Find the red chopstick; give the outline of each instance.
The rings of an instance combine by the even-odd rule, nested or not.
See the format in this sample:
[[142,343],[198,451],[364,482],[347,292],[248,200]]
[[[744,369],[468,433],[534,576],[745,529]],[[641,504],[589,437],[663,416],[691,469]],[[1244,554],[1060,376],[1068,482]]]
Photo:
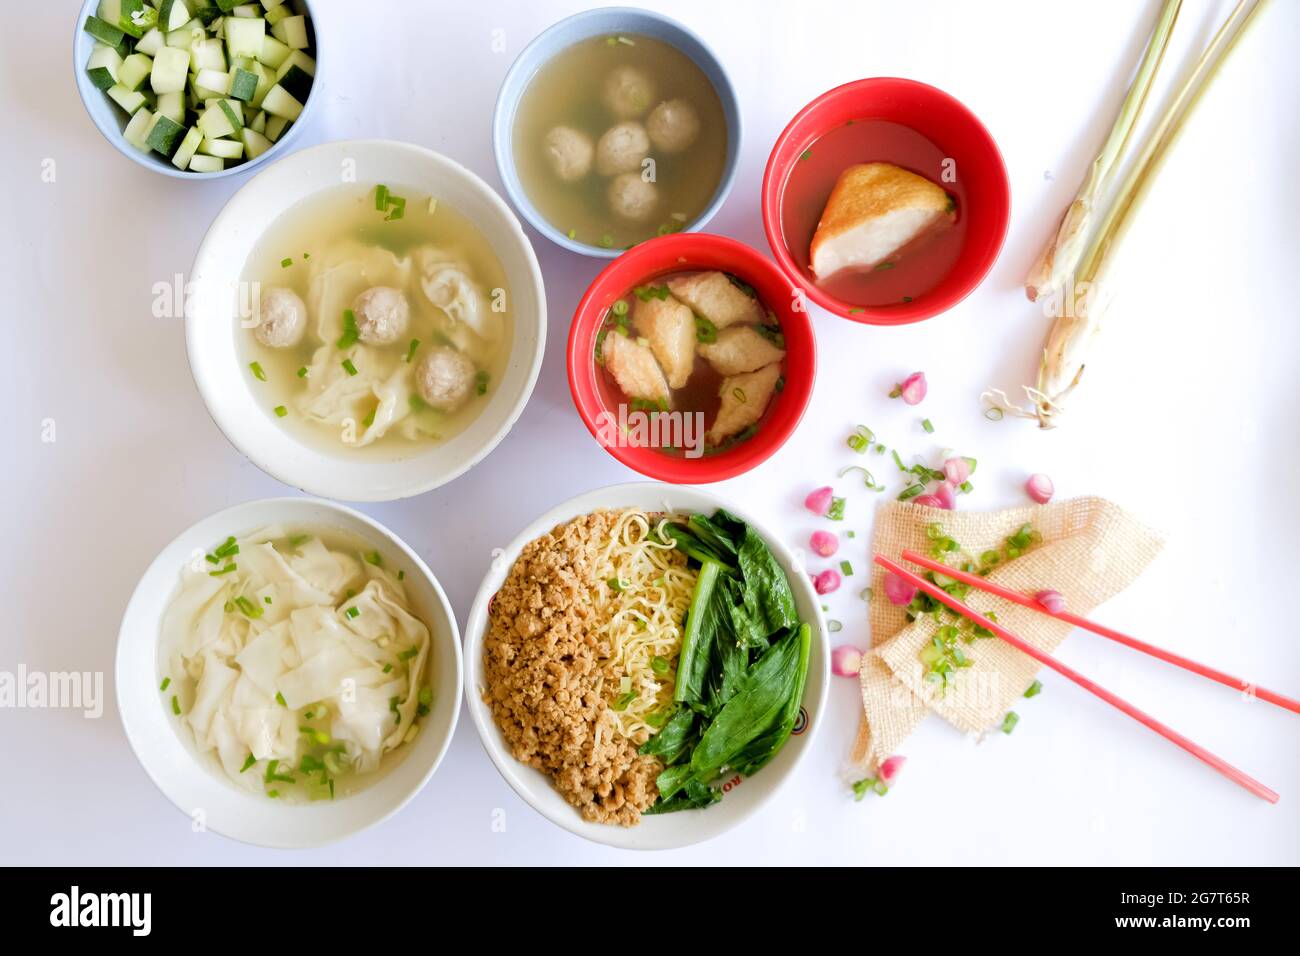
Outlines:
[[1011,632],[997,622],[987,618],[935,585],[880,554],[873,559],[887,570],[899,576],[955,612],[977,623],[1020,651],[1032,657],[1146,726],[1212,767],[1231,780],[1273,804],[1280,799],[1276,792],[1167,726]]
[[902,556],[906,560],[1017,604],[1040,612],[1205,677],[1296,713],[1300,713],[1300,701],[1261,687],[1203,664],[1114,630],[1067,611],[1053,612],[1031,597],[988,581],[980,576],[954,569],[911,550],[904,550]]

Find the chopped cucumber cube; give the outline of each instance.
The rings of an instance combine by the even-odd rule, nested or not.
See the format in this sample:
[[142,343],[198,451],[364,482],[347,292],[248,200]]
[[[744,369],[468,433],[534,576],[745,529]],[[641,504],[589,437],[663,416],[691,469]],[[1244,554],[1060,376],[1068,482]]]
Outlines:
[[203,138],[202,132],[196,127],[191,127],[187,132],[172,158],[172,163],[179,169],[187,169],[190,160],[196,152]]
[[259,78],[256,73],[236,67],[228,77],[228,92],[232,98],[247,102],[253,99],[257,90]]
[[225,71],[227,67],[224,49],[221,41],[215,38],[207,38],[193,45],[191,55],[195,69],[200,70],[208,69],[221,71]]
[[123,59],[119,74],[119,84],[131,90],[137,90],[142,86],[146,78],[150,77],[153,66],[155,61],[142,54],[134,53]]
[[276,71],[277,79],[283,76],[291,67],[296,66],[313,78],[316,72],[316,64],[313,58],[299,50],[293,50]]
[[141,38],[145,32],[157,26],[159,18],[157,9],[141,0],[109,0],[108,3],[101,4],[101,12],[115,2],[118,7],[118,16],[115,23],[125,34],[137,39]]
[[249,127],[245,127],[240,134],[244,146],[250,159],[254,159],[271,149],[273,145],[269,139],[259,132]]
[[281,116],[290,121],[298,120],[303,108],[302,103],[291,95],[281,86],[277,83],[266,95],[261,105],[264,110],[274,116]]
[[129,114],[134,114],[145,105],[146,99],[143,93],[133,90],[119,84],[109,88],[106,93],[112,99],[124,110]]
[[153,62],[150,80],[153,91],[158,94],[183,91],[187,83],[190,60],[188,49],[179,49],[168,46],[159,51]]
[[166,32],[166,46],[174,48],[188,50],[195,44],[202,41],[206,36],[203,24],[197,19],[192,19],[177,30]]
[[92,53],[87,63],[87,70],[92,82],[98,89],[105,90],[119,82],[119,72],[124,60],[118,54],[115,48],[102,44],[97,44]]
[[148,132],[153,123],[153,115],[148,109],[139,109],[133,115],[123,131],[123,137],[129,144],[142,152],[149,152],[147,141]]
[[269,13],[274,10],[283,6],[286,0],[260,0],[261,6]]
[[260,18],[262,15],[262,10],[255,4],[242,4],[231,9],[231,16],[237,18]]
[[146,140],[148,147],[169,158],[175,151],[185,136],[185,128],[179,123],[174,121],[169,117],[159,112],[155,115],[153,123]]
[[185,0],[162,0],[159,9],[159,23],[162,29],[169,32],[178,29],[190,20],[190,10]]
[[280,5],[268,10],[266,14],[266,19],[269,26],[273,27],[284,19],[293,15],[293,11],[286,5]]
[[231,139],[210,139],[205,137],[199,148],[199,153],[220,157],[224,159],[237,159],[242,158],[244,151],[244,146],[242,142]]
[[160,94],[157,101],[157,112],[177,123],[183,125],[185,114],[184,94],[180,92]]
[[236,6],[240,5],[238,0],[216,0],[217,5],[223,13],[229,13],[234,10]]
[[272,29],[273,36],[293,49],[306,49],[309,45],[308,33],[304,14],[283,18]]
[[203,69],[198,72],[194,79],[194,85],[210,91],[219,96],[225,96],[230,93],[231,81],[231,76],[227,72],[208,69]]
[[135,44],[134,51],[152,57],[156,56],[158,50],[165,46],[165,37],[161,29],[155,28],[149,31]]
[[261,55],[265,37],[266,20],[260,18],[230,18],[225,22],[226,45],[230,57],[246,56],[255,58]]
[[229,121],[236,131],[243,128],[243,109],[241,104],[237,100],[223,99],[218,102],[218,106],[226,115]]
[[291,124],[286,117],[269,115],[266,124],[265,135],[273,144],[280,139],[284,132]]
[[312,76],[296,64],[286,62],[288,69],[282,72],[277,82],[283,89],[300,102],[305,102],[309,94],[312,83]]
[[192,171],[203,173],[217,172],[223,170],[225,166],[225,161],[218,157],[211,156],[206,154],[196,153],[189,161],[188,168]]
[[256,58],[264,65],[276,70],[292,52],[291,48],[273,36],[268,35],[263,38],[260,51],[256,54]]
[[229,114],[220,107],[221,101],[213,101],[198,118],[197,125],[206,138],[215,139],[229,136],[235,134],[236,126],[231,120]]
[[247,124],[246,129],[249,129],[260,134],[265,134],[268,119],[267,114],[263,111],[258,111],[254,117],[251,123]]
[[124,40],[124,33],[115,26],[96,16],[92,15],[87,17],[83,29],[97,40],[109,46],[117,47]]

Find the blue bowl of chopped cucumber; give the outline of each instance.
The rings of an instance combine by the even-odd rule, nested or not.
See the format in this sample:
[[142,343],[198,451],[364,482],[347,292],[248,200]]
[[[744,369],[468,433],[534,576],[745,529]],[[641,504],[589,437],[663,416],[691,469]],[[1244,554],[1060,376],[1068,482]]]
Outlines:
[[313,105],[318,51],[314,18],[307,0],[85,0],[76,25],[74,63],[80,95],[98,130],[124,155],[143,166],[176,178],[217,178],[253,169],[297,138]]

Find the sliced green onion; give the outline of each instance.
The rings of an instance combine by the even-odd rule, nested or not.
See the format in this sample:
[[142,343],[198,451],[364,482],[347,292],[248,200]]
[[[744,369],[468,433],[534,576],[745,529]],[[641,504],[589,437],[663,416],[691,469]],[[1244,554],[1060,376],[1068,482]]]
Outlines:
[[922,420],[921,424],[923,429],[928,433],[933,433],[935,429],[931,421],[927,418]]
[[290,267],[293,263],[292,258],[283,258],[280,263],[282,268],[286,268]]
[[345,360],[341,363],[344,370],[351,376],[355,376],[359,372],[350,358]]
[[233,572],[237,569],[237,565],[233,562],[227,564],[221,569],[208,572],[210,576],[221,576]]
[[399,660],[403,662],[409,661],[416,656],[419,652],[418,646],[413,646],[397,654]]
[[409,344],[405,359],[405,363],[411,363],[415,355],[421,344],[421,341],[417,338],[413,338]]
[[381,554],[377,551],[373,551],[364,555],[364,560],[368,563],[379,568],[383,566],[383,559]]
[[619,711],[625,710],[627,706],[639,696],[636,691],[630,691],[620,695],[611,705],[612,709]]
[[376,187],[375,209],[378,211],[383,211],[387,208],[389,191],[386,185],[381,184]]
[[1043,686],[1040,680],[1035,679],[1024,693],[1023,696],[1026,698],[1031,698],[1037,696],[1042,690]]
[[852,576],[854,572],[851,562],[847,560],[840,561],[840,568],[844,577]]
[[264,612],[262,608],[254,603],[244,596],[240,595],[234,599],[235,606],[246,616],[252,619],[256,619],[262,617]]
[[288,412],[287,407],[283,405],[278,405],[273,410],[276,416],[282,418],[287,416]]
[[298,369],[297,373],[297,377],[303,378],[307,377],[308,373],[308,367],[303,366]]
[[160,685],[160,691],[165,691],[171,683],[170,677],[164,677],[164,678]]
[[342,335],[336,342],[336,347],[342,351],[355,345],[359,338],[359,330],[356,322],[355,313],[350,309],[344,309],[343,314],[343,321],[344,327]]
[[826,515],[829,520],[844,520],[846,501],[843,497],[832,497],[831,503]]
[[626,300],[620,299],[615,301],[611,309],[614,316],[623,316],[627,314],[628,310],[628,306]]
[[352,605],[345,610],[345,616],[350,619],[354,619],[359,616],[360,612],[358,608]]
[[669,670],[669,661],[664,657],[656,655],[651,660],[651,668],[654,673],[661,676],[667,674]]
[[276,691],[275,700],[280,706],[287,707],[287,703],[281,692]]
[[362,421],[363,427],[369,428],[373,425],[375,420],[378,408],[374,408],[368,413]]
[[1019,715],[1013,711],[1009,711],[1005,716],[1001,726],[1001,731],[1005,734],[1009,734],[1012,732],[1019,721]]
[[175,715],[181,715],[181,710],[177,696],[173,695],[171,699],[171,704],[172,710]]
[[267,381],[267,377],[262,367],[258,361],[249,362],[249,367],[255,378],[263,382]]
[[246,759],[239,772],[243,773],[254,766],[258,760],[250,753]]

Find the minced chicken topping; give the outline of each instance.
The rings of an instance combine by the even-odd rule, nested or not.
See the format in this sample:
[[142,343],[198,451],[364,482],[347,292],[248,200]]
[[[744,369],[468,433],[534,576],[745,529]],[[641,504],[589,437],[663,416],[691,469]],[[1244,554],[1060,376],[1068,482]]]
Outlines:
[[599,640],[599,616],[590,596],[595,583],[596,542],[607,538],[618,516],[616,512],[598,512],[574,519],[526,545],[493,602],[484,649],[487,686],[484,697],[515,758],[549,775],[560,793],[590,821],[632,826],[659,795],[655,780],[664,767],[657,757],[638,755],[637,742],[620,735],[602,690],[603,681],[611,679],[603,667],[612,654],[608,642]]

